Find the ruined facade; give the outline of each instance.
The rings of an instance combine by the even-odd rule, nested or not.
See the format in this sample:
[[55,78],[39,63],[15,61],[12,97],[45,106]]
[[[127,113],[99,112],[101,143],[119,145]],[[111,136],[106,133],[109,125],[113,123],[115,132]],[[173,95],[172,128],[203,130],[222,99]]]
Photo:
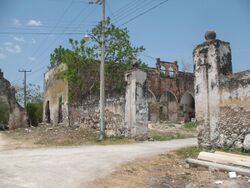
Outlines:
[[24,110],[17,102],[15,96],[15,91],[14,87],[12,87],[9,81],[5,79],[3,73],[0,68],[0,119],[1,129],[6,129],[4,128],[13,129],[21,127],[26,127],[27,125],[27,119],[26,114]]
[[[126,90],[127,92],[122,95],[118,96],[107,97],[105,104],[105,124],[106,134],[109,136],[144,137],[147,133],[147,98],[145,87],[146,85],[146,73],[136,68],[125,74],[127,83]],[[58,71],[61,70],[63,65],[59,66],[50,70],[44,75],[45,92],[44,90],[44,113],[43,118],[45,122],[55,124],[61,124],[72,126],[79,126],[88,128],[99,129],[99,98],[96,96],[91,96],[87,99],[81,102],[76,103],[69,100],[69,92],[68,81],[60,79],[56,76]],[[64,70],[67,67],[63,67]]]
[[54,69],[49,70],[44,76],[44,90],[43,117],[43,121],[47,123],[58,124],[62,123],[63,124],[67,124],[68,122],[68,83],[67,81],[63,79],[59,79],[57,76],[59,71],[64,70],[67,68],[64,64],[60,64],[59,66],[54,68]]
[[206,41],[195,48],[193,52],[194,67],[195,73],[195,93],[196,117],[198,124],[199,133],[198,138],[198,142],[201,147],[230,147],[250,149],[250,89],[250,70],[233,74],[232,69],[231,54],[230,43],[216,39],[216,32],[210,31],[205,34]]
[[157,57],[156,64],[156,68],[149,68],[146,70],[147,74],[148,93],[149,113],[149,121],[153,122],[160,121],[166,121],[173,122],[184,121],[186,122],[191,120],[191,118],[194,118],[195,107],[194,98],[194,77],[193,73],[183,72],[179,71],[177,62],[168,62],[162,61]]
[[[138,68],[135,63],[134,68],[125,74],[126,89],[123,93],[114,95],[106,94],[105,111],[105,116],[106,134],[110,136],[144,137],[147,133],[148,125],[148,121],[154,122],[159,121],[168,121],[172,122],[185,121],[190,121],[194,114],[195,104],[194,106],[193,89],[193,74],[189,73],[179,72],[177,62],[164,62],[157,58],[156,68],[147,68],[144,70]],[[57,71],[62,69],[62,65],[50,70],[44,76],[45,81],[44,102],[44,121],[55,124],[62,123],[72,126],[77,126],[93,128],[99,130],[99,97],[94,95],[90,95],[83,100],[74,102],[69,100],[70,93],[69,88],[69,83],[64,80],[59,80],[56,75]]]

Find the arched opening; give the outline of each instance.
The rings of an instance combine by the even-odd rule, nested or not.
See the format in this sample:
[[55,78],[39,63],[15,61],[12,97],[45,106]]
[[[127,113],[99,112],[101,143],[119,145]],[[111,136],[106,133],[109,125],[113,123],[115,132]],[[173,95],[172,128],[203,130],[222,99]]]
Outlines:
[[180,106],[181,114],[184,119],[184,122],[188,122],[192,120],[191,119],[195,117],[195,102],[193,97],[190,93],[186,92],[182,97],[180,102]]
[[45,111],[45,119],[46,123],[50,123],[51,122],[50,115],[50,108],[49,101],[46,102]]
[[58,105],[58,123],[62,123],[63,119],[62,110],[62,96],[60,96],[58,100],[59,100],[58,103],[59,107]]
[[177,122],[178,118],[178,112],[177,114],[178,104],[177,99],[174,94],[168,91],[162,95],[160,99],[159,120],[164,121]]
[[148,103],[148,121],[153,122],[157,122],[158,116],[158,104],[155,96],[153,92],[149,90],[148,91],[147,101]]

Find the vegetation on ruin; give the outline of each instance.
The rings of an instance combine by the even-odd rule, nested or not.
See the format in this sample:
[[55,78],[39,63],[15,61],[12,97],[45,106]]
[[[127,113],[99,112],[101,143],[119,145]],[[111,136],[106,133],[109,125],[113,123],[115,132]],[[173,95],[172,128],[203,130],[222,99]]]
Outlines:
[[[71,48],[69,49],[60,46],[54,50],[54,51],[51,55],[49,68],[52,68],[62,63],[66,64],[68,68],[58,74],[59,78],[68,80],[70,88],[70,101],[81,101],[91,95],[97,95],[99,92],[99,76],[100,32],[100,23],[90,31],[91,41],[87,42],[83,39],[79,41],[70,38],[69,41]],[[140,59],[138,59],[138,55],[145,50],[143,46],[135,47],[131,44],[129,34],[127,28],[120,28],[112,24],[109,17],[106,22],[105,43],[106,48],[105,61],[105,83],[106,81],[105,89],[106,93],[110,96],[118,94],[124,93],[126,85],[124,75],[125,72],[132,68],[132,62],[136,59],[139,63],[141,67],[146,67],[146,65],[142,63]]]

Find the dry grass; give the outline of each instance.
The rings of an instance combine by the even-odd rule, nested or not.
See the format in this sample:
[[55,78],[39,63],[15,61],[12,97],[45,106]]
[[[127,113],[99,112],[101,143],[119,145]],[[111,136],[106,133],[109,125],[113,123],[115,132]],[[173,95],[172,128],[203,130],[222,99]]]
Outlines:
[[42,126],[35,127],[25,128],[27,129],[22,128],[14,130],[4,132],[6,136],[12,139],[17,140],[21,142],[27,142],[32,143],[36,146],[68,146],[72,145],[93,144],[107,145],[110,144],[123,144],[134,143],[135,141],[134,139],[122,138],[115,138],[113,137],[104,139],[102,142],[98,141],[98,131],[91,129],[81,128],[77,128],[58,126],[50,126],[40,125]]
[[246,187],[250,185],[247,181],[247,178],[243,177],[232,180],[229,180],[227,173],[223,172],[214,171],[210,171],[206,168],[201,167],[195,168],[190,168],[185,162],[185,157],[192,157],[196,158],[201,149],[194,147],[185,148],[172,152],[159,155],[158,156],[141,158],[123,165],[110,175],[109,176],[100,178],[88,184],[88,188],[115,188],[119,187],[126,188],[160,188],[167,187],[171,188],[200,187],[220,187],[215,184],[215,180],[223,180],[225,186],[230,187],[233,185],[237,185],[239,187]]

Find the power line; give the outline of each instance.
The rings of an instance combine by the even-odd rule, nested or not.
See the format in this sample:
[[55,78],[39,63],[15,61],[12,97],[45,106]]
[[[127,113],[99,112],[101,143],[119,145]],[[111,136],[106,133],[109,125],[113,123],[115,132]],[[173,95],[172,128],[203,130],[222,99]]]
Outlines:
[[129,23],[143,15],[160,6],[168,1],[169,0],[165,0],[163,1],[160,3],[159,3],[156,5],[150,8],[145,11],[130,19],[124,23],[120,25],[120,27]]
[[70,35],[79,34],[83,34],[83,32],[53,32],[55,33],[49,32],[0,32],[0,35],[6,35],[13,34],[28,35]]

